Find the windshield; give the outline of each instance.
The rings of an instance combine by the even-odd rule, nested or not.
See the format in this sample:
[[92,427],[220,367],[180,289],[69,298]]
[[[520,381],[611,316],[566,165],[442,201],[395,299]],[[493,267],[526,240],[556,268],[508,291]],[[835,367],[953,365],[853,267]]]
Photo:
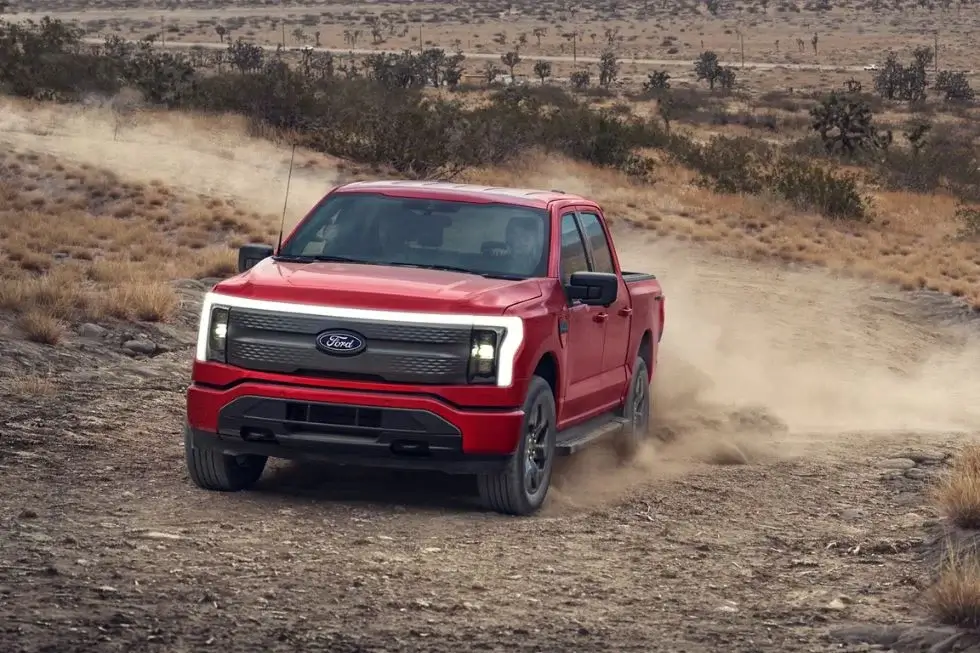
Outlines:
[[301,260],[334,260],[356,263],[449,269],[485,276],[521,278],[546,276],[549,222],[547,210],[503,204],[483,204],[458,201],[401,198],[372,193],[337,193],[324,201],[283,247],[279,258]]

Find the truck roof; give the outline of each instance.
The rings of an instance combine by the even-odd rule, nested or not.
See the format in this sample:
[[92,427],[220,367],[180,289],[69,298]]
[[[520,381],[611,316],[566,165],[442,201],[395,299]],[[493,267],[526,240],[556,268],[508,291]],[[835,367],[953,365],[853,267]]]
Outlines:
[[586,202],[591,204],[592,202],[578,195],[561,191],[505,187],[497,187],[437,181],[386,180],[382,181],[364,181],[347,183],[337,188],[334,192],[377,192],[399,196],[458,201],[496,201],[508,204],[540,208],[547,208],[550,202],[565,200]]

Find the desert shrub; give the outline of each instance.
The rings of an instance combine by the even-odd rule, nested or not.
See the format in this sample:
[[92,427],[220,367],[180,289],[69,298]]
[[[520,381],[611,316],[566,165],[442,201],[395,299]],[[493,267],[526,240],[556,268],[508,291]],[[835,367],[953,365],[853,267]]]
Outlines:
[[874,117],[870,106],[859,98],[850,94],[833,92],[810,110],[811,122],[811,129],[819,135],[828,153],[839,154],[850,157],[862,152],[868,152],[883,148],[890,144],[890,133],[880,133],[873,121]]
[[767,162],[772,158],[772,147],[763,142],[746,137],[732,137],[716,136],[706,145],[696,148],[687,148],[683,150],[688,158],[686,163],[700,174],[698,182],[719,192],[757,194],[763,190]]
[[682,136],[672,136],[668,147],[675,159],[699,173],[698,183],[717,192],[756,194],[767,191],[785,199],[806,210],[813,210],[833,219],[865,220],[867,213],[867,202],[860,194],[857,178],[851,175],[838,176],[828,168],[795,156],[780,155],[778,149],[766,143],[747,137],[716,137],[704,146]]
[[964,199],[980,200],[980,159],[972,142],[972,136],[944,125],[934,125],[920,118],[911,122],[903,132],[909,147],[890,147],[877,162],[876,170],[883,184],[890,189],[899,189],[922,193],[942,190]]
[[801,208],[813,210],[833,219],[864,220],[867,216],[866,203],[860,194],[857,179],[854,175],[835,175],[831,170],[818,164],[793,157],[784,157],[775,163],[767,178],[768,187],[776,194],[792,202]]
[[[258,133],[288,133],[298,144],[361,163],[385,166],[407,177],[447,178],[470,166],[502,164],[527,150],[543,148],[598,165],[615,168],[641,179],[647,178],[653,162],[637,153],[638,148],[658,148],[698,172],[700,183],[724,193],[760,193],[776,178],[778,190],[793,201],[805,203],[834,216],[856,214],[845,191],[850,182],[799,162],[792,176],[773,176],[774,147],[753,138],[716,138],[705,145],[660,126],[657,118],[640,118],[624,106],[609,108],[592,106],[587,98],[555,88],[504,87],[479,106],[467,106],[451,97],[430,97],[421,92],[426,85],[455,87],[462,58],[432,48],[419,54],[375,55],[363,69],[305,50],[298,65],[290,66],[277,51],[273,56],[241,40],[228,43],[226,50],[187,58],[155,50],[150,39],[133,44],[110,37],[99,49],[83,48],[79,32],[49,19],[14,27],[0,21],[0,53],[15,64],[0,69],[0,83],[9,92],[25,96],[75,100],[95,89],[112,94],[124,86],[140,90],[148,104],[245,115]],[[663,89],[661,119],[666,123],[686,111],[712,113],[709,90]],[[70,58],[72,75],[55,72]],[[712,78],[725,86],[721,70],[711,70]]]

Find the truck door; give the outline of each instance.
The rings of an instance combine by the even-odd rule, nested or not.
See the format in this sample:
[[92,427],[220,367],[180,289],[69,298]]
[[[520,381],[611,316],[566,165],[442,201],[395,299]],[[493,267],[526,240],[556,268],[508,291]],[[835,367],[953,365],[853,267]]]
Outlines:
[[[617,300],[605,310],[605,325],[602,368],[602,401],[617,401],[622,395],[629,380],[626,371],[632,313],[629,291],[621,275],[619,275]],[[581,208],[578,212],[579,219],[591,257],[593,271],[616,274],[609,238],[604,227],[604,222],[594,210]]]
[[[559,317],[559,329],[564,331],[564,346],[566,387],[563,403],[559,411],[559,422],[574,419],[592,411],[596,404],[595,395],[601,391],[601,381],[604,337],[606,322],[599,316],[607,311],[602,307],[588,306],[575,299]],[[562,214],[560,220],[560,235],[559,276],[563,287],[567,284],[573,272],[590,270],[587,251],[574,210]]]

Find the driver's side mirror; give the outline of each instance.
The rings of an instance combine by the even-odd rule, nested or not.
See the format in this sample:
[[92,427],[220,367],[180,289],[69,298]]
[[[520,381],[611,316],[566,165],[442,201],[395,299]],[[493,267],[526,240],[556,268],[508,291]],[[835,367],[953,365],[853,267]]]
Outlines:
[[584,304],[598,306],[608,306],[616,300],[618,295],[618,276],[613,273],[581,271],[572,274],[569,283],[565,288],[570,300],[579,300]]
[[238,271],[243,272],[253,267],[261,261],[273,255],[275,250],[272,246],[263,244],[247,244],[239,247],[238,264]]

